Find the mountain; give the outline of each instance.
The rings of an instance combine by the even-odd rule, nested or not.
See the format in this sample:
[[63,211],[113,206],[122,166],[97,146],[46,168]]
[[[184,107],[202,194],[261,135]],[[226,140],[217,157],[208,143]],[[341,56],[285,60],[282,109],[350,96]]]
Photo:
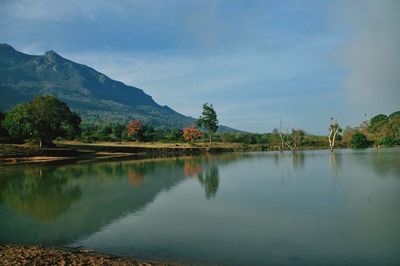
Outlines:
[[[181,114],[168,107],[157,104],[150,96],[140,89],[109,78],[105,75],[85,65],[79,64],[62,57],[53,51],[49,51],[42,55],[28,55],[15,50],[12,46],[0,43],[0,110],[7,110],[16,104],[29,101],[36,95],[53,95],[65,102],[86,121],[99,122],[108,121],[125,123],[134,118],[139,119],[152,126],[164,128],[181,128],[194,124],[195,119]],[[221,131],[235,131],[227,127],[221,126]]]

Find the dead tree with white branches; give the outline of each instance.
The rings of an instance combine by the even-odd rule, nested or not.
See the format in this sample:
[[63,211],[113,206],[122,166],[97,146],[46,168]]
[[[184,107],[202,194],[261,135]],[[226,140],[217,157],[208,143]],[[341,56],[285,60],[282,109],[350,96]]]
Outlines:
[[335,144],[335,142],[337,134],[338,133],[342,131],[340,124],[332,117],[331,116],[331,121],[329,125],[329,135],[328,133],[329,147],[330,151],[333,151]]

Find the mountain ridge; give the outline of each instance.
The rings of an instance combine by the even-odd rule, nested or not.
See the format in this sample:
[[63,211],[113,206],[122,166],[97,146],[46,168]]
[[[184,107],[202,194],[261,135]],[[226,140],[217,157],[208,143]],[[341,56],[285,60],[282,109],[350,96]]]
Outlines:
[[[2,43],[0,47],[0,100],[0,110],[9,110],[13,105],[31,100],[35,95],[53,95],[64,101],[86,121],[97,122],[115,122],[126,123],[132,119],[141,119],[144,123],[161,128],[181,128],[195,124],[195,119],[177,112],[167,106],[161,106],[150,96],[141,89],[110,78],[106,75],[88,66],[71,61],[52,50],[47,51],[42,55],[30,55],[18,51],[8,44]],[[221,125],[221,131],[237,131],[235,130]]]

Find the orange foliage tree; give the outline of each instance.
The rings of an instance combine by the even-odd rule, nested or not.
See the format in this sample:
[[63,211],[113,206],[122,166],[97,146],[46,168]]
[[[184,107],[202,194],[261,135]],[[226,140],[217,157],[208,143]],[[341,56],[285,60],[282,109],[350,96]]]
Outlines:
[[183,129],[183,136],[186,141],[190,141],[191,142],[199,138],[204,134],[196,128],[197,127],[192,126]]
[[128,136],[133,136],[139,139],[140,140],[142,136],[143,130],[143,126],[140,120],[134,119],[136,120],[132,120],[127,126],[127,130]]

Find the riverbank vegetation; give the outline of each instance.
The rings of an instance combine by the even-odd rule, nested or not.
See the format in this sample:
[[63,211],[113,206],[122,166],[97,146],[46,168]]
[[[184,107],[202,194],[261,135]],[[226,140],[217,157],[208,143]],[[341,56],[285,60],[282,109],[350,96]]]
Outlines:
[[192,146],[211,147],[218,143],[227,146],[235,147],[240,146],[244,149],[249,146],[253,150],[289,150],[335,148],[361,148],[375,146],[394,146],[400,144],[400,111],[388,115],[382,114],[377,115],[357,126],[343,128],[332,118],[325,137],[309,134],[306,129],[291,129],[284,132],[280,129],[275,129],[269,133],[229,132],[217,132],[218,124],[217,115],[212,105],[205,104],[197,124],[180,129],[162,128],[155,128],[135,118],[128,124],[110,122],[106,123],[90,123],[85,121],[81,122],[80,118],[76,113],[72,112],[66,104],[51,96],[38,96],[31,102],[24,104],[19,104],[6,113],[0,113],[0,142],[5,143],[35,143],[41,146],[51,146],[54,140],[60,141],[73,140],[77,143],[96,143],[100,142],[117,143],[137,143],[169,143],[180,144],[187,143]]

